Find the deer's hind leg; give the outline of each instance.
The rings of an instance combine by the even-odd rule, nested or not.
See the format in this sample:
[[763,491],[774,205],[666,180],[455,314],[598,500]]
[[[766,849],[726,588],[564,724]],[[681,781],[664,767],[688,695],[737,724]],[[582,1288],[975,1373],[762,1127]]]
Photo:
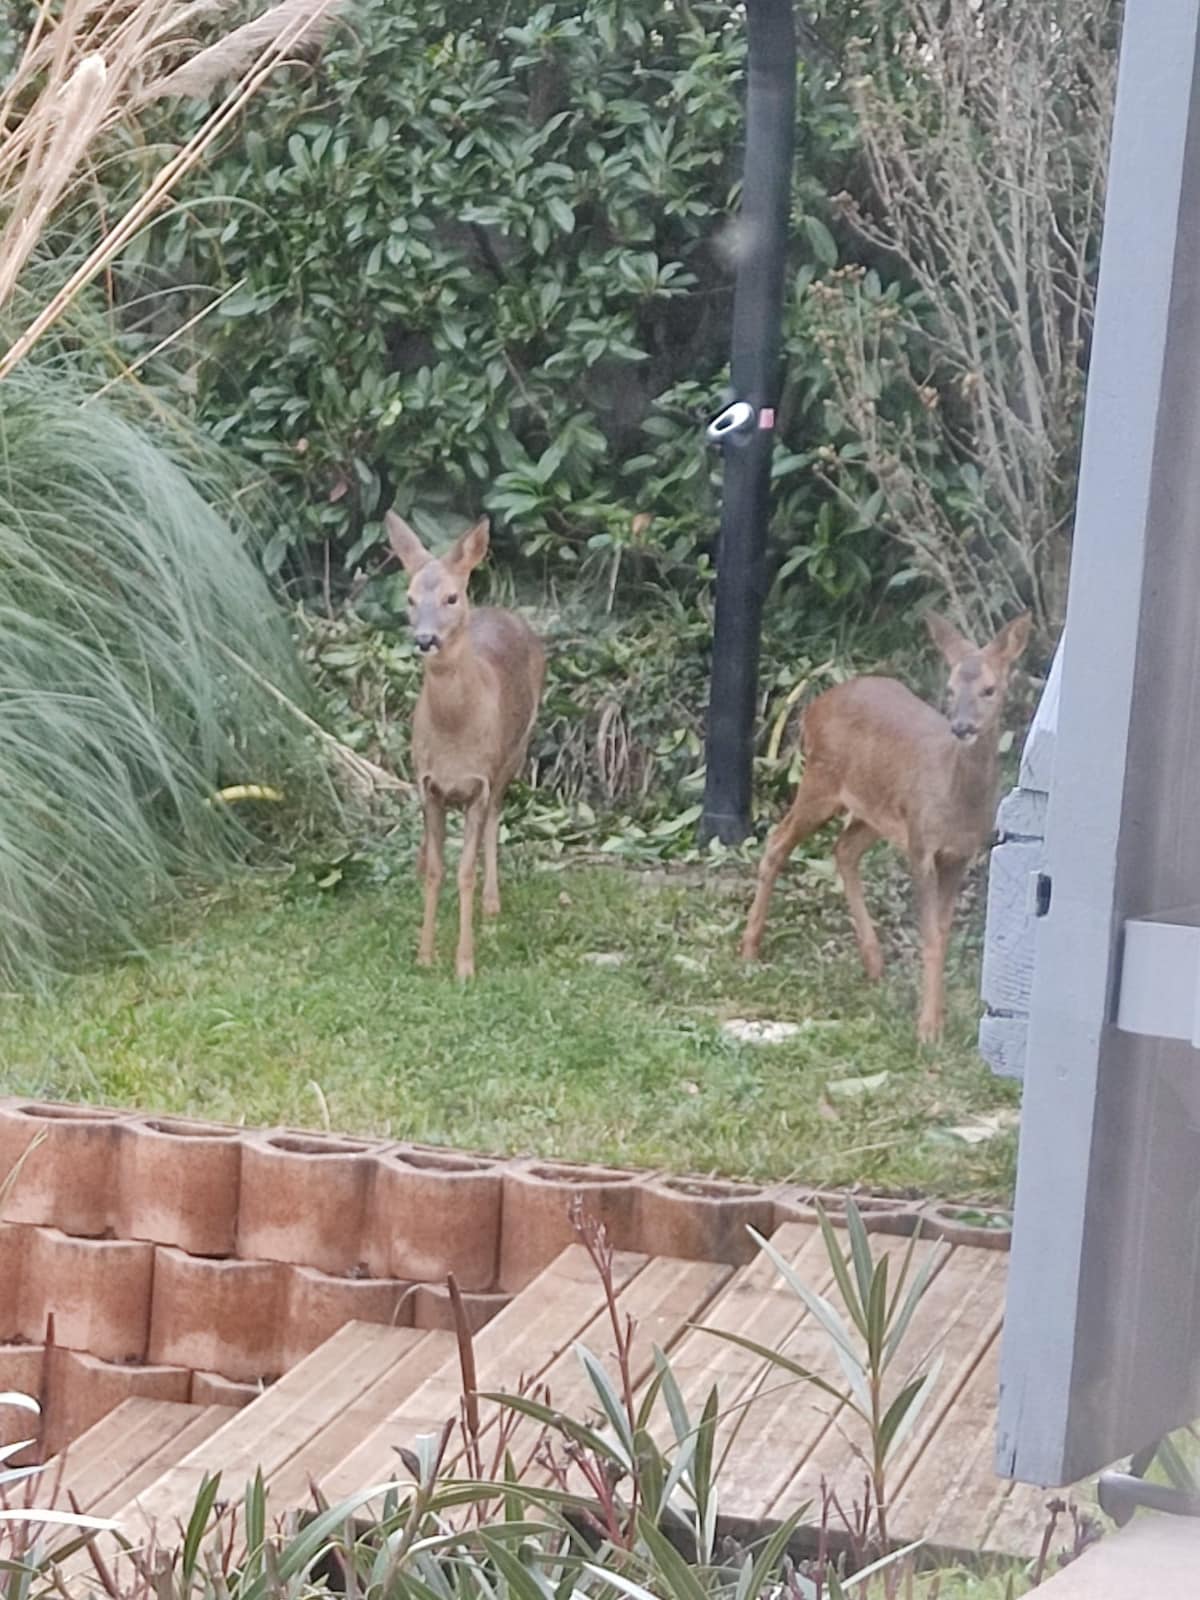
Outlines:
[[744,960],[755,960],[758,955],[765,926],[769,901],[775,883],[788,858],[798,843],[832,818],[840,808],[837,794],[820,781],[815,774],[807,773],[800,783],[790,808],[770,834],[759,869],[756,893],[742,939],[741,953]]
[[424,898],[423,919],[417,958],[418,965],[429,966],[434,963],[437,905],[444,873],[444,848],[446,828],[446,812],[444,802],[427,783],[423,790],[424,827],[417,863],[418,874],[423,884]]
[[862,856],[881,836],[862,819],[851,817],[836,844],[834,855],[845,893],[856,939],[868,979],[875,983],[883,976],[883,958],[878,936],[866,905],[859,868]]
[[474,902],[477,860],[481,838],[484,832],[490,803],[490,788],[485,782],[479,795],[470,802],[465,810],[462,847],[458,870],[459,918],[459,935],[456,959],[456,976],[463,981],[474,977]]
[[493,795],[489,804],[483,828],[484,876],[482,900],[482,912],[485,917],[499,917],[501,907],[498,867],[498,836],[501,817],[502,798]]

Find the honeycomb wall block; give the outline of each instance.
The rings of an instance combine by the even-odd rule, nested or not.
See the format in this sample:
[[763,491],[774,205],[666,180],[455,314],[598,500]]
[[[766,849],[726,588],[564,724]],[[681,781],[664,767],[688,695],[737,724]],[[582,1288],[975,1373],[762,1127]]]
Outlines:
[[261,1383],[240,1382],[225,1378],[215,1373],[198,1371],[192,1374],[189,1398],[191,1403],[198,1406],[219,1405],[240,1408],[248,1404],[265,1390]]
[[[0,1392],[21,1394],[40,1402],[42,1398],[45,1352],[43,1346],[25,1343],[1,1343],[0,1348]],[[0,1407],[0,1446],[38,1438],[42,1425],[41,1417],[21,1407],[4,1402]],[[34,1448],[12,1458],[3,1465],[25,1465],[36,1459],[38,1453]]]
[[[81,1237],[100,1237],[109,1229],[117,1203],[120,1133],[128,1114],[108,1109],[9,1099],[0,1102],[0,1177],[6,1177],[24,1156],[23,1165],[4,1203],[3,1220],[50,1226]],[[44,1136],[37,1148],[29,1148],[38,1134]]]
[[852,1199],[868,1232],[910,1235],[916,1228],[922,1202],[903,1195],[889,1195],[841,1190],[804,1189],[793,1186],[779,1186],[771,1190],[777,1226],[785,1221],[816,1222],[821,1211],[833,1225],[844,1226],[848,1200]]
[[143,1362],[148,1344],[155,1247],[143,1242],[71,1237],[55,1228],[30,1229],[19,1296],[21,1333],[33,1343],[45,1339],[48,1316],[54,1316],[54,1343],[67,1349],[90,1354],[107,1361]]
[[[415,1287],[412,1300],[412,1319],[414,1327],[429,1330],[457,1331],[449,1290],[445,1285],[422,1283]],[[501,1310],[511,1303],[513,1295],[500,1291],[484,1293],[462,1292],[462,1299],[467,1325],[471,1333],[477,1333]]]
[[647,1254],[740,1265],[752,1259],[759,1249],[749,1231],[750,1227],[767,1236],[774,1228],[774,1203],[767,1191],[754,1186],[698,1179],[660,1177],[650,1180],[641,1191],[640,1229],[641,1247]]
[[103,1362],[94,1356],[56,1348],[49,1361],[42,1459],[52,1456],[130,1397],[186,1402],[191,1384],[191,1373],[183,1367]]
[[[21,1313],[21,1290],[26,1277],[25,1264],[34,1229],[17,1224],[0,1223],[0,1343],[26,1338]],[[0,1392],[13,1386],[0,1380]]]
[[335,1277],[304,1266],[288,1268],[285,1318],[281,1336],[280,1371],[287,1371],[351,1320],[394,1326],[412,1324],[411,1284],[389,1279]]
[[487,1291],[493,1287],[498,1271],[503,1185],[502,1170],[494,1161],[425,1146],[400,1144],[377,1158],[366,1253],[370,1268],[377,1274],[420,1282],[441,1282],[452,1272],[463,1291]]
[[174,1117],[149,1117],[132,1119],[122,1127],[119,1196],[116,1223],[118,1236],[178,1247],[195,1255],[220,1256],[233,1254],[236,1246],[243,1137],[237,1128]]
[[289,1270],[281,1264],[233,1259],[215,1260],[190,1256],[170,1246],[156,1248],[154,1287],[149,1336],[149,1361],[162,1365],[215,1373],[238,1382],[253,1382],[277,1376],[281,1371]]
[[281,1129],[247,1136],[243,1142],[236,1254],[247,1261],[269,1260],[314,1267],[331,1274],[366,1272],[366,1236],[375,1177],[377,1144]]
[[578,1238],[571,1218],[578,1213],[604,1224],[610,1244],[617,1250],[641,1250],[639,1210],[644,1181],[640,1174],[617,1169],[535,1161],[513,1162],[504,1171],[499,1287],[512,1293],[521,1289]]

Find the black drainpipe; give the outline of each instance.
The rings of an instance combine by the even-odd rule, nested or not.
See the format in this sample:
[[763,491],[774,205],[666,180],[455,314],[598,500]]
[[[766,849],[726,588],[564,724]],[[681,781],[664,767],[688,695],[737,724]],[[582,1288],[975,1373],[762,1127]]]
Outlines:
[[742,204],[737,226],[737,262],[731,356],[732,404],[708,426],[709,441],[722,445],[724,461],[722,516],[718,548],[715,616],[701,838],[737,844],[750,832],[753,747],[770,494],[770,464],[780,383],[780,342],[795,132],[796,44],[792,0],[747,0],[748,58],[746,132]]

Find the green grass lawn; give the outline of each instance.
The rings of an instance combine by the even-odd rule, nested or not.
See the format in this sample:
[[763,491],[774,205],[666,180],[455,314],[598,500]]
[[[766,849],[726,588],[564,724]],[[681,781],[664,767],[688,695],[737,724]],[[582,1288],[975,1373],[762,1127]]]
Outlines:
[[[476,1148],[768,1178],[913,1187],[946,1196],[1006,1201],[1011,1189],[1015,1137],[1010,1129],[974,1145],[949,1130],[1015,1102],[1014,1089],[993,1079],[974,1052],[977,958],[961,936],[952,953],[949,1030],[941,1048],[922,1053],[913,1034],[915,955],[899,877],[877,865],[872,890],[892,959],[885,984],[874,990],[863,981],[842,903],[821,860],[797,862],[775,906],[761,967],[745,970],[734,955],[750,879],[673,882],[614,868],[561,865],[526,850],[508,858],[504,917],[479,939],[477,982],[463,989],[453,979],[454,898],[447,893],[441,930],[442,966],[432,974],[413,967],[419,896],[407,867],[383,883],[327,891],[260,881],[182,907],[148,952],[66,980],[48,1001],[9,997],[0,1016],[0,1077],[7,1092],[167,1109],[247,1122],[320,1126],[376,1132]],[[799,1022],[801,1033],[779,1045],[734,1044],[720,1029],[733,1016]]]

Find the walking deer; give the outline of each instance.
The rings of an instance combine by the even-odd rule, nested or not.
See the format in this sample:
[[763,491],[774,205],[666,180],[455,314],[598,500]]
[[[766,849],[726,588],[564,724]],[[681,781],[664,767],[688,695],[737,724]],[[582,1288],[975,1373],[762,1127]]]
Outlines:
[[882,837],[907,855],[916,893],[923,961],[922,989],[917,1031],[922,1043],[938,1039],[943,1023],[943,971],[955,904],[966,868],[992,831],[999,777],[998,743],[1010,671],[1029,641],[1030,617],[1026,613],[1011,621],[981,650],[939,615],[927,616],[928,629],[950,668],[945,717],[895,679],[866,675],[833,687],[815,699],[805,711],[802,739],[804,773],[790,808],[769,837],[742,943],[742,956],[757,959],[773,885],[796,844],[841,812],[847,818],[834,852],[867,978],[878,981],[884,968],[880,943],[865,904],[859,866],[864,853]]
[[474,900],[477,858],[481,841],[484,855],[483,914],[499,915],[498,834],[505,791],[524,763],[543,689],[546,657],[540,640],[523,619],[505,608],[470,608],[467,596],[468,577],[488,553],[489,527],[486,517],[462,534],[443,558],[435,559],[404,520],[389,510],[385,518],[390,545],[409,576],[408,611],[415,642],[424,662],[423,683],[413,716],[411,753],[425,822],[417,869],[424,888],[424,909],[417,961],[425,967],[434,963],[437,906],[443,875],[447,807],[464,808],[464,832],[458,873],[459,921],[456,972],[460,980],[474,977]]

